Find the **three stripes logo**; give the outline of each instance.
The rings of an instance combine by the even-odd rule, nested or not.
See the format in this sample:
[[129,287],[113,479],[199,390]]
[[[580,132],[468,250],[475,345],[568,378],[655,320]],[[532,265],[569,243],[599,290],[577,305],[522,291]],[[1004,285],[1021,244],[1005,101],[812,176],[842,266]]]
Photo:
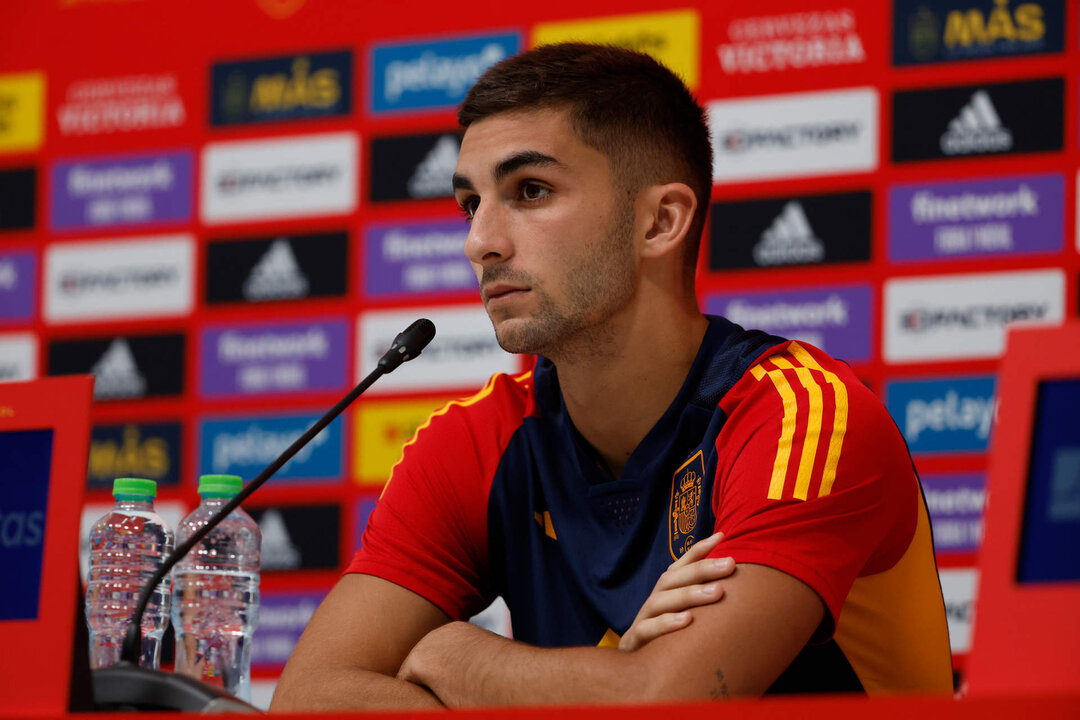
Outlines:
[[956,118],[951,121],[947,130],[942,136],[940,142],[942,152],[949,156],[976,153],[1008,152],[1013,147],[1013,138],[1010,129],[1004,128],[987,90],[980,89],[973,94],[970,100],[960,111]]
[[824,259],[825,249],[822,241],[815,236],[802,205],[796,200],[787,203],[768,229],[762,233],[760,242],[753,248],[753,256],[756,263],[761,266],[820,262]]
[[[846,386],[835,374],[822,368],[809,352],[796,342],[792,342],[785,353],[774,355],[751,367],[750,372],[757,381],[769,380],[782,401],[783,411],[780,436],[773,465],[767,497],[776,501],[786,497],[807,500],[816,484],[816,497],[828,496],[834,483],[848,423],[848,398]],[[794,488],[788,491],[789,477],[794,474]],[[792,453],[798,450],[797,464],[792,462]],[[800,412],[803,402],[807,408]]]

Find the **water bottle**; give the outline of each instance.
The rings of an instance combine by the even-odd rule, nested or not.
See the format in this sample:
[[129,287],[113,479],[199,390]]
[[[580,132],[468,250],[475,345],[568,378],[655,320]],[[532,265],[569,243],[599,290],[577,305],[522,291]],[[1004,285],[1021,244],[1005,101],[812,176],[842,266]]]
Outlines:
[[[179,562],[174,570],[172,616],[176,638],[175,671],[222,688],[243,700],[250,700],[251,640],[258,620],[261,535],[258,525],[242,508],[236,508]],[[200,505],[184,519],[177,531],[177,544],[187,540],[242,489],[241,477],[229,475],[203,475],[199,480]]]
[[[85,607],[89,638],[90,665],[94,669],[109,667],[119,662],[126,633],[143,588],[173,548],[173,534],[154,510],[153,503],[156,493],[156,484],[153,480],[133,478],[116,478],[113,485],[114,508],[93,525],[90,536],[90,556]],[[158,669],[162,638],[169,619],[169,580],[165,578],[151,595],[142,618],[142,636],[139,665]]]

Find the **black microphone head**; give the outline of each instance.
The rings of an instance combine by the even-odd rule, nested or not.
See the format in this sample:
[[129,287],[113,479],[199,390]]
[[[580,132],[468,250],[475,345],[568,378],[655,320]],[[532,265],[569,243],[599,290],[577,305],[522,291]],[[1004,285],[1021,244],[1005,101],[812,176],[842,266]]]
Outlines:
[[390,349],[378,360],[378,365],[387,373],[393,371],[401,364],[418,356],[434,337],[436,332],[434,324],[426,318],[422,318],[415,321],[407,328],[395,337]]

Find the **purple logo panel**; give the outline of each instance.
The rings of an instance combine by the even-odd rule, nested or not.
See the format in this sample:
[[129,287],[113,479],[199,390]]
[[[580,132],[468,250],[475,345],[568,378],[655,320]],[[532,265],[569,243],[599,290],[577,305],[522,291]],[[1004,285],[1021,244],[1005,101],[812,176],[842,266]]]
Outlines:
[[53,228],[70,230],[169,221],[186,221],[192,216],[192,154],[186,151],[124,156],[100,160],[57,163],[52,169],[51,218]]
[[365,289],[367,294],[374,297],[386,297],[437,292],[477,293],[477,280],[469,262],[464,255],[464,245],[469,227],[460,219],[434,221],[372,225],[365,230]]
[[269,324],[212,328],[204,331],[202,342],[202,393],[207,396],[283,393],[339,389],[345,383],[345,362],[347,348],[345,320],[306,323]]
[[254,668],[279,671],[283,668],[305,627],[324,596],[322,592],[290,593],[281,593],[270,591],[263,591],[260,596],[259,623],[252,640],[251,663]]
[[357,500],[354,506],[355,520],[355,530],[352,548],[353,551],[360,549],[362,545],[362,535],[365,530],[371,514],[375,508],[377,502],[378,494],[368,496],[364,496]]
[[709,313],[721,315],[747,329],[758,329],[790,339],[800,340],[815,346],[837,358],[850,362],[863,362],[871,359],[871,344],[872,290],[868,284],[817,288],[786,292],[719,293],[706,296],[706,308]]
[[36,257],[33,251],[0,252],[0,323],[23,321],[31,318],[34,310]]
[[1064,239],[1064,180],[1060,174],[1022,176],[988,180],[897,186],[890,191],[889,210],[889,256],[893,262],[905,262],[988,256],[1002,256],[1060,252]]
[[932,525],[936,553],[947,553],[974,552],[980,547],[983,529],[983,514],[985,502],[985,477],[981,474],[956,474],[952,475],[924,475],[921,479]]

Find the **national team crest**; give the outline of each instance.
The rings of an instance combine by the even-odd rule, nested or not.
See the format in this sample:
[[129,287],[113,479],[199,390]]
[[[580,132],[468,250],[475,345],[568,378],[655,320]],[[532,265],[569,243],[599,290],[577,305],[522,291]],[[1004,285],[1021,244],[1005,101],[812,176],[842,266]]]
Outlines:
[[669,547],[672,557],[677,560],[693,545],[700,532],[695,532],[697,523],[702,492],[702,483],[704,475],[703,450],[699,450],[674,473],[672,482],[671,497],[669,508]]

